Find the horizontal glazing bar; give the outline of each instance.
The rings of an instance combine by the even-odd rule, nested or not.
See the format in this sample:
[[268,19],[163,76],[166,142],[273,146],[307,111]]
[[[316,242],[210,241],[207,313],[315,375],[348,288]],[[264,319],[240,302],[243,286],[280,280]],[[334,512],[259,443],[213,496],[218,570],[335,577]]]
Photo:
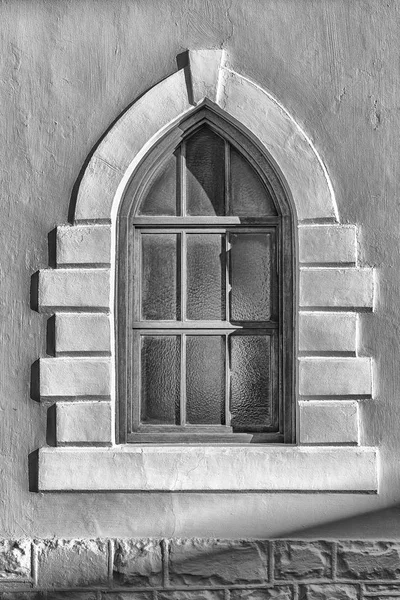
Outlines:
[[274,330],[278,329],[278,322],[262,322],[252,323],[248,322],[240,324],[219,322],[203,321],[205,322],[134,322],[131,329],[138,330],[148,330],[153,333],[156,330],[172,331],[181,330],[187,333],[190,331],[199,331],[209,330],[212,332],[220,331],[225,332],[247,330]]
[[253,227],[266,226],[276,226],[281,222],[279,217],[250,218],[242,217],[181,217],[170,217],[159,216],[155,217],[135,217],[132,221],[133,226],[173,227],[177,227],[181,226],[196,227],[208,226],[213,227],[236,226],[240,225]]

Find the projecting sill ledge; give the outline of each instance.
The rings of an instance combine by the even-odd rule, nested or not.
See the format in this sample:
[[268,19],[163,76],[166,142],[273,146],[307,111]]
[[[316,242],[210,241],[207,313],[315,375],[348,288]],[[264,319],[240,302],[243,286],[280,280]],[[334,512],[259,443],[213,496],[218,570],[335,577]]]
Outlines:
[[38,478],[38,491],[110,491],[117,492],[142,491],[149,492],[158,491],[167,492],[190,491],[210,492],[221,491],[317,492],[378,493],[377,464],[377,449],[368,447],[336,447],[262,446],[258,447],[240,446],[179,446],[123,445],[110,448],[47,448],[39,449]]

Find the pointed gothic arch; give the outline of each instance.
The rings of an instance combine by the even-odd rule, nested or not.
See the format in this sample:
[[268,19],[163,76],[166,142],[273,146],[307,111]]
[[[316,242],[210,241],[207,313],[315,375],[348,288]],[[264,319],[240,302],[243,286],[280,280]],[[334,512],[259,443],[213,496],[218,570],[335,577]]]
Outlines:
[[[40,311],[55,313],[55,357],[40,359],[40,397],[56,401],[57,446],[39,449],[39,490],[249,491],[284,491],[377,492],[377,448],[360,447],[358,400],[372,397],[371,358],[357,355],[357,310],[373,310],[373,269],[358,266],[355,225],[340,225],[335,198],[328,173],[311,140],[289,114],[267,91],[231,69],[222,50],[189,51],[189,67],[172,74],[147,92],[118,119],[91,156],[78,188],[73,226],[57,227],[57,268],[40,271],[38,304]],[[298,311],[299,337],[297,409],[299,415],[297,445],[257,445],[238,446],[119,444],[115,436],[117,382],[115,354],[115,304],[118,215],[130,182],[151,149],[161,148],[166,134],[175,131],[203,105],[238,129],[266,159],[280,184],[297,224],[299,268],[295,268],[299,292]]]
[[[179,122],[151,149],[133,174],[120,205],[117,221],[117,253],[116,356],[119,403],[119,442],[171,441],[182,438],[209,441],[293,442],[295,433],[295,301],[294,278],[296,253],[294,234],[297,223],[285,186],[268,159],[243,130],[239,129],[208,101]],[[145,373],[146,348],[159,347],[166,340],[179,348],[174,351],[183,358],[180,367],[169,365],[169,369],[176,369],[173,388],[170,381],[160,376],[155,387],[150,381],[166,369],[152,367],[150,375]],[[167,239],[174,257],[169,275],[174,281],[174,309],[164,310],[165,296],[173,292],[162,268]],[[234,355],[243,352],[244,344],[260,367],[251,366],[252,377],[243,372]],[[212,381],[214,363],[209,363],[204,349],[213,342],[224,346]],[[187,350],[203,348],[203,367],[197,365],[191,382]],[[205,312],[185,310],[194,293],[198,305],[208,294],[210,305]],[[234,308],[236,284],[242,301],[249,305],[246,315]],[[261,249],[263,263],[259,265],[250,253],[242,267],[240,254]],[[189,268],[201,271],[206,291],[193,282]],[[151,293],[164,298],[163,307],[142,308],[153,300],[147,297]],[[157,264],[149,264],[148,253],[158,252],[155,242],[164,246]],[[251,406],[235,399],[235,386],[240,387],[242,396],[252,397]],[[209,260],[213,263],[210,274],[205,256],[210,243],[215,245]],[[245,277],[247,290],[237,280],[244,268],[253,275]],[[208,274],[218,279],[214,291],[208,289]],[[214,405],[200,414],[199,407],[212,398]],[[190,258],[189,250],[192,243],[197,245],[197,256]],[[253,295],[258,296],[259,307],[251,309]],[[151,287],[145,298],[143,289]]]

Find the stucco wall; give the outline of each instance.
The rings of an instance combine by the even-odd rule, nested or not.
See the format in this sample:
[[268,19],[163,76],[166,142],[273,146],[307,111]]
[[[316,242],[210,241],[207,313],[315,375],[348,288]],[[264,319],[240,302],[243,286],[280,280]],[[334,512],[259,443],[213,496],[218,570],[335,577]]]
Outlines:
[[[398,394],[398,350],[400,273],[398,177],[400,141],[399,60],[400,6],[397,2],[332,0],[313,2],[305,0],[191,2],[151,0],[145,2],[93,0],[42,2],[13,0],[0,5],[1,53],[0,109],[2,116],[0,153],[2,185],[0,253],[2,316],[0,322],[1,487],[0,536],[5,537],[67,537],[216,536],[224,538],[302,536],[323,536],[395,538],[400,535],[400,521],[396,518],[400,484],[397,459],[400,454]],[[56,226],[66,223],[74,184],[91,149],[121,112],[145,91],[177,69],[176,57],[186,48],[226,47],[233,67],[271,92],[292,114],[312,138],[326,165],[334,184],[341,221],[359,224],[361,265],[377,267],[378,285],[375,312],[362,315],[359,352],[376,358],[374,399],[362,402],[362,445],[379,445],[381,452],[381,482],[379,495],[225,494],[36,494],[28,491],[28,454],[46,443],[46,407],[30,399],[30,364],[46,354],[45,317],[30,309],[30,276],[48,264],[47,235]]]

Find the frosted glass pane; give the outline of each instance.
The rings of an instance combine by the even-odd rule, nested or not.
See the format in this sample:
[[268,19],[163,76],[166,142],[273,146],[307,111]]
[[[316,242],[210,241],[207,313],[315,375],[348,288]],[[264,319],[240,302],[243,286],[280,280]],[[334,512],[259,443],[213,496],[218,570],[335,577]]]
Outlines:
[[141,351],[141,421],[145,423],[174,424],[179,422],[180,390],[180,338],[176,336],[143,336]]
[[187,319],[192,320],[223,320],[225,316],[225,267],[224,236],[217,234],[187,234]]
[[231,321],[268,321],[271,316],[271,235],[264,233],[239,233],[230,235],[231,248],[230,253],[230,262],[231,286],[230,299]]
[[163,234],[142,234],[141,238],[142,244],[142,319],[147,320],[172,320],[179,319],[179,292],[177,267],[179,236],[175,234]]
[[187,204],[187,215],[224,215],[224,197],[225,163],[224,155],[225,149],[225,142],[207,127],[203,127],[187,140],[186,148]]
[[157,170],[151,179],[147,189],[146,195],[138,211],[139,215],[163,215],[174,216],[178,214],[177,209],[177,157],[172,155],[161,170]]
[[187,336],[186,348],[187,364],[187,375],[186,379],[187,395],[187,422],[193,424],[220,424],[224,422],[225,376],[225,339],[221,336]]
[[260,178],[248,161],[235,150],[231,147],[231,199],[230,214],[237,216],[256,217],[269,216],[273,216],[277,214],[272,198],[268,191],[263,184]]
[[232,427],[238,431],[245,431],[257,427],[271,425],[271,368],[270,364],[271,346],[270,337],[261,335],[249,336],[232,335],[230,339],[231,379],[231,401],[230,406]]

